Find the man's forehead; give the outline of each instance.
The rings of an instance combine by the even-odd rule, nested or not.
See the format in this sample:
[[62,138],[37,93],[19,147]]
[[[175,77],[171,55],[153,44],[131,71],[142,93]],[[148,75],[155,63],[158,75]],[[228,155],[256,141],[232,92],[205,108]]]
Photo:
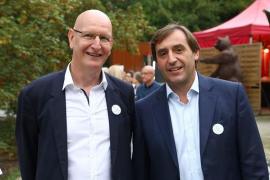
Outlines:
[[188,43],[185,36],[181,36],[177,34],[178,35],[174,35],[166,37],[164,40],[156,44],[156,50],[163,49],[169,49],[171,48],[184,46],[184,47],[188,46]]
[[98,10],[89,10],[82,13],[77,17],[74,27],[83,27],[91,25],[96,25],[104,27],[112,28],[112,25],[110,20],[108,16],[104,13]]
[[145,66],[142,70],[142,72],[153,72],[155,70],[150,66]]
[[185,44],[179,42],[175,42],[175,43],[168,44],[164,44],[158,45],[157,43],[156,50],[158,51],[163,50],[176,48],[180,47],[184,47],[187,45],[183,45]]

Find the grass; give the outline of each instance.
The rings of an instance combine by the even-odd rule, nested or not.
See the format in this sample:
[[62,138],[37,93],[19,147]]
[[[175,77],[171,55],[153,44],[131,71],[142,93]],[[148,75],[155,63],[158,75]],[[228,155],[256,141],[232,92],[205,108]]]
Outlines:
[[13,117],[7,117],[6,119],[2,120],[0,120],[0,153],[8,153],[9,157],[12,158],[16,158],[16,150],[15,133],[15,118]]
[[0,167],[4,174],[0,176],[0,180],[16,180],[20,175],[16,161],[17,161],[16,147],[15,138],[15,118],[13,117],[8,117],[0,120]]
[[2,176],[0,176],[0,180],[18,180],[20,176],[20,173],[18,167],[14,167],[10,168],[6,174]]

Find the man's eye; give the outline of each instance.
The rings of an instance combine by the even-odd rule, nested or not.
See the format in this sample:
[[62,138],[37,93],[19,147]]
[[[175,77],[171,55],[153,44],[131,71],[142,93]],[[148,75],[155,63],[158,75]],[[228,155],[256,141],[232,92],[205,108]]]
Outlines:
[[180,53],[183,51],[182,48],[177,48],[176,47],[175,52]]
[[89,39],[95,39],[95,35],[90,33],[85,33],[87,34],[82,34],[82,37]]
[[173,47],[173,51],[178,54],[180,54],[184,52],[185,51],[185,47],[184,47],[180,45],[178,46]]
[[159,57],[165,56],[167,53],[166,51],[159,51],[158,54]]
[[103,42],[109,42],[110,40],[108,37],[104,36],[100,36],[100,40]]

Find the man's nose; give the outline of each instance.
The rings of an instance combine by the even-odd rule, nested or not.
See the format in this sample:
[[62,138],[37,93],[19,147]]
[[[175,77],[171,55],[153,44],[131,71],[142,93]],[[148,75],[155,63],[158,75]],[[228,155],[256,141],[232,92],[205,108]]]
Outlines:
[[168,62],[172,64],[176,62],[177,60],[175,54],[171,51],[169,51],[168,54]]
[[92,44],[92,47],[97,48],[101,48],[100,40],[99,36],[96,36]]

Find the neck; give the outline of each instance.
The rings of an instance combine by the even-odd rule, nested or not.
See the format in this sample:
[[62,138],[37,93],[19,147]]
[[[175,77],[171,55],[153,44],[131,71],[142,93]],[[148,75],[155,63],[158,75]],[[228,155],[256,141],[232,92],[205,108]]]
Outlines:
[[93,71],[92,71],[88,69],[87,70],[79,68],[78,66],[74,65],[71,63],[70,69],[72,77],[73,80],[76,85],[83,89],[87,92],[88,92],[92,89],[91,88],[100,83],[101,79],[101,69]]
[[193,77],[190,81],[188,81],[184,82],[172,85],[173,84],[169,84],[169,85],[174,92],[178,95],[181,101],[182,102],[186,104],[188,101],[187,94],[191,87],[195,79],[195,73]]
[[191,86],[183,85],[184,86],[180,85],[178,86],[171,86],[172,90],[178,95],[181,101],[182,102],[186,104],[188,101],[187,94]]
[[148,87],[152,85],[154,80],[151,80],[153,81],[147,82],[144,84]]

